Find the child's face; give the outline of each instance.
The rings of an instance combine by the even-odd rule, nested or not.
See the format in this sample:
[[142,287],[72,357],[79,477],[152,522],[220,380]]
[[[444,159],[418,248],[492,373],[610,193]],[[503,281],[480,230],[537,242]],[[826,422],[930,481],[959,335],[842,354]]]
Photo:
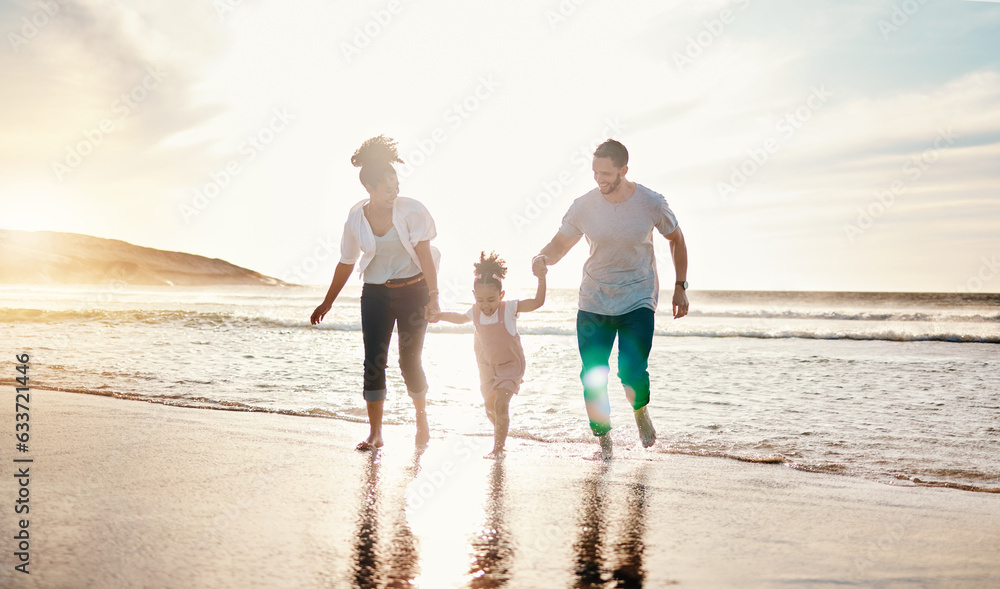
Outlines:
[[475,284],[473,292],[476,303],[481,313],[490,316],[494,314],[499,306],[505,292],[501,290],[494,284]]

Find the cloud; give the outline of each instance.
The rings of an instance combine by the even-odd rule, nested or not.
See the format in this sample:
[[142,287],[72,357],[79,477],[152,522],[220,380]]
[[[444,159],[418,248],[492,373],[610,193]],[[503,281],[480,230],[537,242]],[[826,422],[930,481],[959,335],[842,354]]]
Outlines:
[[[31,215],[62,219],[61,228],[216,256],[275,275],[283,275],[321,239],[338,239],[345,208],[365,195],[346,159],[361,141],[380,132],[395,136],[409,156],[440,126],[448,135],[404,183],[403,193],[423,199],[437,216],[447,267],[466,272],[466,250],[503,248],[510,259],[527,259],[551,236],[570,200],[592,186],[588,166],[572,160],[614,118],[632,154],[630,177],[667,194],[710,266],[691,271],[718,277],[732,239],[751,244],[766,229],[769,255],[795,273],[796,251],[827,249],[828,258],[847,252],[841,227],[889,185],[950,126],[960,137],[906,190],[858,249],[874,259],[892,256],[897,233],[929,231],[936,215],[947,217],[955,247],[967,247],[960,231],[980,232],[985,220],[999,221],[994,203],[1000,120],[1000,58],[994,50],[1000,7],[974,2],[927,3],[887,40],[876,23],[891,14],[895,0],[868,3],[731,1],[598,3],[512,1],[505,4],[404,2],[387,21],[387,3],[236,1],[225,15],[217,14],[214,2],[59,2],[58,14],[36,18],[40,3],[5,3],[0,10],[0,31],[19,31],[29,19],[47,20],[17,51],[0,51],[0,71],[11,90],[0,97],[0,207],[7,209],[33,196]],[[177,209],[237,154],[240,143],[263,127],[275,106],[295,112],[294,124],[193,222],[184,224]],[[722,201],[717,184],[775,135],[781,143],[737,193]],[[562,194],[516,237],[509,217],[568,169]],[[115,126],[61,182],[51,169],[108,117]],[[459,127],[444,117],[473,91],[484,75],[499,85]],[[775,128],[781,119],[803,107],[818,86],[834,94],[788,137]],[[367,29],[375,34],[348,60],[342,47]],[[498,219],[481,227],[466,220],[487,207]],[[123,96],[143,96],[121,119]],[[164,72],[153,87],[144,87],[151,70]],[[327,282],[331,261],[313,279]],[[579,265],[564,271],[575,282]],[[679,68],[675,53],[692,61]]]
[[[194,89],[198,83],[202,61],[219,49],[219,33],[212,34],[212,15],[199,7],[159,3],[144,3],[136,7],[108,2],[51,2],[54,12],[16,52],[2,53],[0,64],[7,80],[22,91],[0,96],[4,133],[0,138],[0,155],[31,163],[30,168],[6,171],[0,180],[27,176],[55,178],[52,163],[65,163],[70,153],[82,142],[91,144],[78,150],[88,152],[78,167],[63,175],[61,182],[70,182],[81,192],[93,190],[105,196],[135,194],[144,186],[170,184],[179,162],[197,160],[201,154],[198,148],[182,150],[161,146],[172,135],[203,123],[218,112],[218,105],[196,102]],[[0,29],[21,31],[25,19],[36,19],[39,4],[22,4],[20,10],[3,13]]]

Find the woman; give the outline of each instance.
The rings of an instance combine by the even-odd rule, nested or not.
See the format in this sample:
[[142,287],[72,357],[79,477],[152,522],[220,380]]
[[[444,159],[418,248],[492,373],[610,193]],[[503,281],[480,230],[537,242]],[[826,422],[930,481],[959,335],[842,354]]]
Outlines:
[[362,328],[365,351],[363,396],[366,402],[370,428],[370,435],[356,447],[360,450],[374,450],[382,446],[381,426],[386,389],[386,371],[389,346],[394,325],[398,328],[401,373],[416,411],[416,445],[425,445],[430,438],[425,408],[427,384],[421,361],[422,347],[428,319],[435,320],[439,313],[436,267],[436,250],[429,245],[436,232],[434,222],[425,207],[416,200],[398,197],[399,185],[393,162],[403,163],[398,156],[395,141],[380,135],[365,142],[351,158],[352,164],[360,169],[360,180],[370,196],[352,207],[346,222],[341,244],[341,258],[324,301],[312,313],[311,324],[318,324],[330,309],[357,264],[364,283],[361,299]]

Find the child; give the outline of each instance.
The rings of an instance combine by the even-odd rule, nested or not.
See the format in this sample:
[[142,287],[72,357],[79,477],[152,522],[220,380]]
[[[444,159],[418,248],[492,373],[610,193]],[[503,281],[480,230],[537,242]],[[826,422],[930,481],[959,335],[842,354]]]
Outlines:
[[544,305],[546,286],[545,280],[546,268],[542,266],[534,273],[538,278],[538,286],[534,299],[503,301],[502,281],[507,271],[505,263],[494,251],[488,257],[482,251],[479,262],[475,264],[474,296],[476,301],[466,314],[441,312],[438,319],[461,325],[472,320],[475,327],[475,351],[480,373],[481,385],[487,416],[494,425],[494,447],[489,456],[498,457],[504,450],[509,424],[509,401],[517,393],[525,371],[525,359],[516,325],[518,313],[534,311]]

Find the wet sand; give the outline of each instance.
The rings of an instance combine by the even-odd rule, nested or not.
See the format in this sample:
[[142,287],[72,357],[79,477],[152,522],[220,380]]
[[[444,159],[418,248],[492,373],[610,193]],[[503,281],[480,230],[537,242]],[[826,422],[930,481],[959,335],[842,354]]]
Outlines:
[[[12,435],[3,449],[9,474],[0,478],[0,500],[4,500],[1,587],[369,587],[373,586],[470,587],[709,587],[868,586],[891,587],[987,587],[1000,585],[1000,496],[947,489],[890,486],[847,477],[799,472],[783,466],[651,453],[637,448],[620,448],[609,465],[593,458],[597,445],[560,445],[511,440],[504,460],[484,460],[493,440],[487,437],[434,437],[425,452],[414,451],[412,426],[386,427],[386,447],[376,456],[351,450],[367,432],[365,424],[281,415],[200,410],[67,393],[31,392],[30,576],[14,571],[17,481],[14,477]],[[13,432],[13,406],[0,417],[3,432]]]

